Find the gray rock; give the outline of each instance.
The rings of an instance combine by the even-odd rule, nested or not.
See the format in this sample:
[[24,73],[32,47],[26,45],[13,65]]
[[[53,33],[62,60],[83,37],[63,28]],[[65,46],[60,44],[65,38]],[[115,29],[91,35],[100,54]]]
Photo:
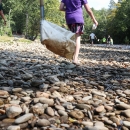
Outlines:
[[31,113],[27,113],[29,114],[26,114],[16,119],[15,122],[16,124],[20,124],[26,122],[32,118],[33,116],[33,114]]
[[9,106],[6,110],[6,114],[9,118],[13,118],[21,114],[22,113],[22,109],[20,107],[12,106],[10,108]]
[[45,126],[49,126],[50,124],[50,122],[48,120],[44,119],[39,119],[37,122],[38,126],[44,127]]
[[123,121],[123,125],[128,128],[130,128],[130,121]]
[[9,130],[20,130],[20,126],[10,126],[6,129]]
[[53,106],[54,104],[54,100],[52,99],[50,99],[42,97],[38,99],[40,100],[39,101],[42,103],[50,105],[48,106]]
[[130,118],[130,109],[126,110],[125,110],[120,113],[122,114],[128,118]]

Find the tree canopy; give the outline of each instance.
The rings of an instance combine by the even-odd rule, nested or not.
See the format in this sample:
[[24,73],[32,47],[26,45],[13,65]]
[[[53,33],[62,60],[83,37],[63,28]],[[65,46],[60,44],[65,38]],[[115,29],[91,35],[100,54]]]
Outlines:
[[[40,26],[40,3],[36,0],[8,0],[10,1],[6,0],[2,3],[3,5],[4,13],[7,20],[7,26],[3,26],[3,23],[1,18],[0,21],[0,34],[2,35],[6,33],[7,34],[11,36],[12,33],[16,33],[23,34],[28,38],[35,40],[39,34]],[[100,10],[95,10],[93,7],[92,10],[99,24],[98,28],[94,31],[94,32],[99,39],[103,38],[103,36],[111,35],[116,43],[125,43],[127,37],[127,43],[130,39],[130,11],[130,0],[118,0],[118,3],[115,3],[114,0],[110,0],[109,8],[107,9],[104,8]],[[59,0],[44,0],[45,15],[45,19],[49,21],[57,24],[61,26],[65,25],[66,23],[64,16],[64,12],[59,11],[59,7],[60,3]],[[84,8],[83,8],[85,23],[85,28],[83,37],[84,36],[88,36],[92,31],[92,24],[93,24],[89,16],[86,12]]]

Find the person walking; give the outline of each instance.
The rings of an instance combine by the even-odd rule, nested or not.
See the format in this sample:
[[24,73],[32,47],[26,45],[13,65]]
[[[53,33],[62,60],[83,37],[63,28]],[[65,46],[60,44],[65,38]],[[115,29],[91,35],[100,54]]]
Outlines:
[[6,24],[6,22],[5,17],[3,11],[2,4],[2,0],[0,0],[0,14],[4,21],[5,26]]
[[91,33],[89,39],[90,39],[90,43],[92,47],[93,46],[95,38],[97,39],[96,35],[93,33]]
[[111,36],[110,41],[110,45],[113,45],[113,40]]
[[75,53],[73,57],[73,63],[75,64],[79,64],[78,55],[79,57],[80,44],[81,38],[81,34],[83,34],[84,25],[84,21],[83,14],[82,6],[84,6],[84,7],[91,18],[94,24],[97,26],[98,24],[97,20],[96,20],[94,15],[91,9],[90,8],[87,0],[61,0],[61,1],[59,9],[61,11],[65,11],[65,15],[66,21],[67,24],[69,29],[74,33],[75,33],[76,48]]
[[104,36],[102,40],[102,43],[105,44],[106,44],[106,37]]
[[111,38],[110,35],[108,35],[106,47],[107,45],[110,46],[111,40],[110,42]]

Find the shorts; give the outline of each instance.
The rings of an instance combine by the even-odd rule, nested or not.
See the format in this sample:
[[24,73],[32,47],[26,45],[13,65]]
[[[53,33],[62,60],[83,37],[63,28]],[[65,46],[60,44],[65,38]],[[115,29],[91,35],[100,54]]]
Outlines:
[[94,42],[94,39],[90,39],[90,42]]
[[71,31],[74,33],[79,34],[77,33],[82,34],[83,34],[84,26],[84,24],[82,23],[75,23],[73,24],[68,24],[68,27],[70,30]]

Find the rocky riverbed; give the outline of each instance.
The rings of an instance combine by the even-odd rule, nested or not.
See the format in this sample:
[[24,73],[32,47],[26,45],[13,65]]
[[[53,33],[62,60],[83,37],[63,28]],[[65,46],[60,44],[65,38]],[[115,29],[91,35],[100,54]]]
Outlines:
[[129,130],[130,128],[130,49],[112,48],[107,48],[98,46],[90,47],[86,45],[81,45],[80,57],[81,65],[77,66],[70,61],[54,54],[46,49],[40,42],[28,43],[23,43],[16,42],[12,43],[0,43],[0,130]]

